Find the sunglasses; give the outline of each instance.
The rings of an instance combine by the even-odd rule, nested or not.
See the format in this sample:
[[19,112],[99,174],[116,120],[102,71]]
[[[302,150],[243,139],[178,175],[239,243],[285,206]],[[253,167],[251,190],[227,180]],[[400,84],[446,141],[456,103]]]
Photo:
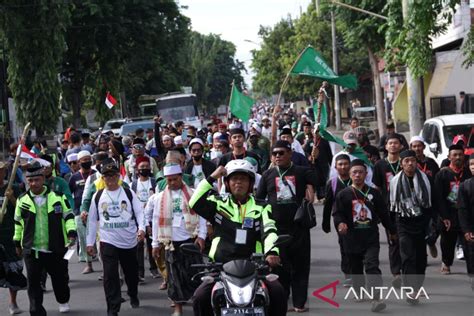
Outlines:
[[284,151],[273,151],[272,154],[272,156],[284,156],[286,152]]
[[137,150],[142,150],[146,147],[144,145],[140,144],[137,144],[133,145],[133,148]]

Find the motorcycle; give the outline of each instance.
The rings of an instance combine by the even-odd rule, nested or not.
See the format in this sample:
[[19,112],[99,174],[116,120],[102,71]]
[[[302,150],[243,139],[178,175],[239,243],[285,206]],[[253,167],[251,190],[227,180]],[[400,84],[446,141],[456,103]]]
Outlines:
[[[226,263],[210,262],[202,264],[194,264],[190,267],[206,270],[200,272],[193,276],[193,280],[200,276],[203,282],[215,283],[212,290],[211,298],[211,302],[215,315],[219,316],[230,315],[260,316],[269,315],[268,310],[270,302],[268,291],[264,281],[272,282],[278,280],[278,275],[270,273],[268,265],[265,260],[266,255],[273,249],[289,243],[293,238],[289,235],[280,235],[274,244],[274,247],[264,254],[259,253],[255,253],[248,259],[239,259],[230,261]],[[184,253],[195,254],[201,254],[195,244],[190,243],[179,246]]]

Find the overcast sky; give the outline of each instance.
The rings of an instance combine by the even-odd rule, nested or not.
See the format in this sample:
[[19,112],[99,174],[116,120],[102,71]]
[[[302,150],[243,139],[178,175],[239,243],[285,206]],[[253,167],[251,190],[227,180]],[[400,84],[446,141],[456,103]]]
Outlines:
[[236,58],[245,62],[246,67],[249,71],[249,75],[244,75],[245,80],[248,85],[251,85],[251,78],[253,74],[250,71],[251,55],[250,51],[259,47],[255,44],[245,41],[246,39],[260,44],[261,40],[258,36],[259,25],[272,26],[282,19],[291,14],[292,18],[300,15],[300,8],[304,12],[311,0],[179,0],[180,5],[188,6],[188,9],[182,10],[183,14],[191,18],[192,29],[201,33],[206,34],[212,33],[216,34],[220,34],[223,39],[233,42],[237,46]]

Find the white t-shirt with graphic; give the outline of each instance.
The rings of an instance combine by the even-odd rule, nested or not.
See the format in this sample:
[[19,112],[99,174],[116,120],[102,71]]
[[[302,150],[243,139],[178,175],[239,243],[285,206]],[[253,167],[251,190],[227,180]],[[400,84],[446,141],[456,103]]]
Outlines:
[[[132,201],[129,200],[124,189],[121,187],[113,192],[106,189],[102,192],[96,208],[95,198],[97,193],[93,196],[89,212],[88,221],[88,226],[87,245],[92,246],[95,242],[96,238],[97,224],[99,224],[99,231],[100,241],[108,243],[116,247],[124,249],[130,249],[137,245],[137,222],[138,224],[138,229],[145,231],[143,205],[138,199],[136,194],[132,190]],[[133,217],[135,214],[136,220]]]
[[194,188],[198,188],[197,187],[201,180],[202,180],[206,177],[205,176],[203,172],[202,165],[194,165],[191,173],[194,177]]
[[[182,210],[182,204],[184,197],[181,190],[171,190],[172,206],[172,241],[183,241],[193,237],[186,229],[184,216]],[[161,201],[164,191],[153,196],[153,202],[154,207],[153,211],[152,230],[152,247],[158,247],[159,244],[158,239],[158,224],[161,212]],[[206,219],[199,217],[198,231],[198,237],[205,239],[207,235]]]
[[144,209],[146,205],[146,204],[153,193],[152,187],[151,180],[149,179],[145,181],[140,181],[142,180],[138,179],[137,182],[136,192],[137,196],[143,207]]

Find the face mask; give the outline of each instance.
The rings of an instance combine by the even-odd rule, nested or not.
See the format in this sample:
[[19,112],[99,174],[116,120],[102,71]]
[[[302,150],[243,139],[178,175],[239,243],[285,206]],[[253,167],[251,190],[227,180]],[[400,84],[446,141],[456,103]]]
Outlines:
[[84,170],[88,170],[91,169],[92,163],[92,161],[87,161],[89,162],[84,162],[80,164],[81,168],[86,169]]
[[138,171],[139,175],[146,177],[150,176],[151,174],[151,169],[141,169],[139,170]]

